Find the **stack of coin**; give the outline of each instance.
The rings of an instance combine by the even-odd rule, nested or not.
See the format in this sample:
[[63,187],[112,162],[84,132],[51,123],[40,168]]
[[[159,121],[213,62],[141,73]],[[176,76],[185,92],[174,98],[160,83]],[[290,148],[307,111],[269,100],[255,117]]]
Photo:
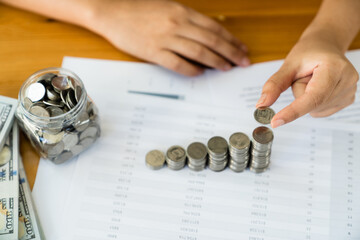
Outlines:
[[157,150],[153,150],[149,152],[148,152],[145,159],[146,159],[146,164],[149,168],[153,170],[157,170],[162,168],[165,162],[165,157],[163,153],[161,151]]
[[[64,74],[47,73],[34,78],[32,83],[26,86],[23,98],[21,104],[27,113],[23,113],[18,110],[17,115],[20,125],[30,139],[32,143],[39,151],[42,157],[47,158],[57,164],[61,163],[73,157],[89,147],[100,135],[100,128],[97,108],[93,103],[91,99],[87,97],[86,92],[80,82],[71,76]],[[29,113],[31,113],[30,117],[24,117]]]
[[253,138],[251,154],[250,170],[254,172],[259,173],[264,172],[268,167],[270,163],[271,148],[274,136],[272,131],[269,128],[263,126],[256,128],[253,132]]
[[209,163],[208,165],[211,170],[216,171],[222,171],[227,166],[228,160],[228,145],[227,141],[223,138],[218,136],[215,136],[210,139],[207,144],[209,156]]
[[169,148],[166,154],[166,162],[168,167],[173,170],[179,170],[183,168],[185,166],[187,157],[186,154],[185,149],[180,146],[179,146],[176,145]]
[[207,151],[206,146],[202,143],[198,142],[194,142],[189,145],[187,149],[188,165],[188,167],[192,170],[196,171],[200,171],[204,169],[206,165],[207,157]]
[[251,143],[249,138],[246,134],[239,132],[232,134],[229,139],[230,161],[230,163],[229,168],[234,171],[237,172],[241,172],[245,170],[248,164],[250,157],[249,151]]

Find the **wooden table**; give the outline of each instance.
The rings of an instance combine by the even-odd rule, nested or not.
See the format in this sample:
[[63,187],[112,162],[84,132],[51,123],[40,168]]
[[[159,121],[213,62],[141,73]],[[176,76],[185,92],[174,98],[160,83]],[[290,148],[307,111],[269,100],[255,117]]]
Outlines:
[[[30,74],[40,69],[52,66],[60,66],[64,56],[72,56],[133,61],[140,61],[135,58],[117,50],[104,39],[84,29],[6,6],[0,4],[0,95],[3,95],[16,98],[21,85]],[[250,57],[253,63],[284,58],[316,13],[321,1],[317,0],[290,1],[282,0],[221,0],[199,0],[195,1],[181,0],[182,3],[218,20],[249,47]],[[22,134],[21,139],[21,153],[31,188],[35,180],[39,160],[39,156],[30,145],[28,140]],[[351,46],[351,49],[360,48],[360,33]]]

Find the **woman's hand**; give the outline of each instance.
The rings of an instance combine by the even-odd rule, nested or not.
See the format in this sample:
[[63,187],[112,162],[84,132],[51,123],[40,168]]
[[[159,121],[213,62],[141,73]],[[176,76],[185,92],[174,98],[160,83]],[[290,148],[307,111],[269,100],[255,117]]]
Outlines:
[[267,81],[263,88],[262,95],[259,100],[256,107],[263,107],[272,105],[277,99],[281,93],[291,86],[295,99],[292,103],[283,109],[273,117],[271,124],[273,128],[290,122],[308,113],[315,117],[326,117],[346,107],[354,102],[359,75],[353,66],[346,58],[341,50],[324,36],[315,34],[301,39],[292,49],[281,68]]
[[193,10],[175,2],[163,0],[104,0],[98,2],[97,9],[93,18],[94,21],[89,21],[86,27],[98,33],[106,38],[114,45],[118,48],[133,55],[145,60],[156,63],[174,71],[189,76],[197,75],[203,72],[205,66],[225,71],[231,69],[232,65],[246,66],[250,64],[249,59],[246,57],[247,47],[238,40],[217,22]]

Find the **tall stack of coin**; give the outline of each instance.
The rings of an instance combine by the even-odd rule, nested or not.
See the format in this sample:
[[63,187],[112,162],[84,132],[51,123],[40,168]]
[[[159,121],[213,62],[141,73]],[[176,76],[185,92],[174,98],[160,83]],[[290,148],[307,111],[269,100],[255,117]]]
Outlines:
[[237,172],[241,172],[245,170],[248,164],[250,157],[249,151],[251,144],[249,137],[246,134],[239,132],[232,134],[229,139],[229,143],[230,157],[231,155],[229,168],[234,171]]
[[200,171],[204,169],[206,165],[207,157],[207,151],[206,146],[202,143],[198,142],[194,142],[189,145],[187,149],[188,165],[188,167],[192,170],[196,171]]
[[271,149],[272,144],[274,136],[272,131],[269,128],[262,126],[257,128],[253,131],[253,138],[251,154],[250,170],[254,172],[259,173],[264,172],[268,167],[270,163]]
[[166,162],[168,167],[173,170],[179,170],[183,168],[185,166],[186,162],[186,158],[187,158],[185,149],[180,146],[176,145],[169,148],[166,154]]
[[228,145],[227,141],[223,138],[218,136],[215,136],[210,139],[207,144],[209,156],[209,163],[208,165],[211,170],[216,171],[222,171],[227,166],[228,160]]

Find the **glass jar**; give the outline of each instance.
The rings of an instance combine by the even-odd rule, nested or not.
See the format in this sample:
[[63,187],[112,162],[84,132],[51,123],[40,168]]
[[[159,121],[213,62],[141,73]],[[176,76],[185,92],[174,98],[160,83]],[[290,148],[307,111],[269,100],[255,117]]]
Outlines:
[[94,143],[100,135],[100,128],[98,111],[93,101],[87,94],[83,83],[77,75],[70,71],[63,68],[48,68],[36,72],[27,79],[22,86],[19,93],[19,101],[16,113],[17,118],[20,126],[42,157],[50,160],[56,164],[62,163],[84,151]]

